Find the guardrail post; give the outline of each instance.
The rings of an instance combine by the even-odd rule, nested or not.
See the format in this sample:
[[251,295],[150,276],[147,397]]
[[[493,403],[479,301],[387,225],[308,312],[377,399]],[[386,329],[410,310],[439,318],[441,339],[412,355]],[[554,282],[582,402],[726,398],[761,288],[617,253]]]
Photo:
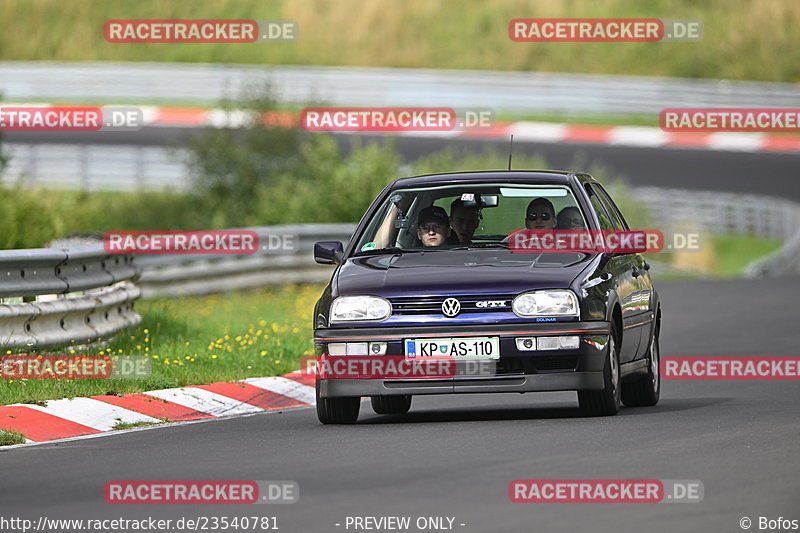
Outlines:
[[81,146],[79,157],[80,177],[80,188],[84,191],[89,191],[89,146],[85,144]]
[[26,180],[28,187],[34,187],[37,177],[36,167],[37,167],[37,145],[33,143],[28,146],[28,163],[25,174],[26,174]]
[[144,190],[145,178],[145,164],[144,147],[138,146],[136,150],[135,157],[135,178],[136,188],[138,192],[142,192]]

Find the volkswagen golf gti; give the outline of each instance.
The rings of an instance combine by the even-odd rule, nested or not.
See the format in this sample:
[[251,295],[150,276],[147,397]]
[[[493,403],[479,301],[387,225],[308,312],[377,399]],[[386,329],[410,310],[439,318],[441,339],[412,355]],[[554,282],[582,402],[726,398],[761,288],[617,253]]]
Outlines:
[[514,171],[510,170],[437,174],[399,179],[388,185],[368,208],[349,242],[316,242],[314,252],[316,262],[337,266],[314,310],[317,412],[321,423],[354,423],[358,417],[362,398],[369,396],[375,413],[400,415],[409,412],[413,395],[558,391],[577,391],[579,407],[586,416],[615,415],[622,406],[653,406],[660,396],[659,347],[661,308],[644,256],[637,250],[520,246],[519,235],[534,236],[549,232],[631,232],[627,222],[603,186],[589,174],[549,171]]

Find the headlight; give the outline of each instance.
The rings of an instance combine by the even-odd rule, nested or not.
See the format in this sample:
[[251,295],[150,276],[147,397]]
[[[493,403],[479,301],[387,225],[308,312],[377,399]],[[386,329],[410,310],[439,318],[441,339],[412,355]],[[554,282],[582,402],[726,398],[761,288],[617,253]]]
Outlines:
[[391,306],[390,302],[383,298],[372,296],[343,296],[335,299],[331,307],[331,322],[366,321],[374,321],[383,320],[389,317],[391,313]]
[[512,309],[515,314],[521,317],[558,317],[579,316],[579,311],[578,300],[575,294],[570,290],[541,290],[523,293],[519,295],[513,300]]

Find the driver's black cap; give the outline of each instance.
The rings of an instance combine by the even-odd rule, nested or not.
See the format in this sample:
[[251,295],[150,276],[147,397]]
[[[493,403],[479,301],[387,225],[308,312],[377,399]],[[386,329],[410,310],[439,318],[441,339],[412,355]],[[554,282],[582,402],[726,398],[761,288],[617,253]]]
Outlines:
[[418,224],[421,224],[426,221],[441,221],[445,226],[449,226],[449,218],[444,208],[437,206],[430,206],[421,210],[418,220]]

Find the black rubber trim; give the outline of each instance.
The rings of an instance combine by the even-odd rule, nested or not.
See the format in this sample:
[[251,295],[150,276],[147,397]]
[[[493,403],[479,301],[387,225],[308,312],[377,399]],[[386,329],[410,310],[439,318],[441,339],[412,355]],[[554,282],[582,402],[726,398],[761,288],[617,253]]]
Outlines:
[[474,336],[518,336],[523,335],[528,336],[562,334],[607,335],[610,331],[608,322],[601,321],[585,322],[513,324],[482,324],[476,325],[456,324],[443,326],[405,327],[375,327],[333,328],[319,329],[315,331],[315,341],[322,342],[356,340],[387,341],[410,338],[448,337],[453,336],[465,337]]

